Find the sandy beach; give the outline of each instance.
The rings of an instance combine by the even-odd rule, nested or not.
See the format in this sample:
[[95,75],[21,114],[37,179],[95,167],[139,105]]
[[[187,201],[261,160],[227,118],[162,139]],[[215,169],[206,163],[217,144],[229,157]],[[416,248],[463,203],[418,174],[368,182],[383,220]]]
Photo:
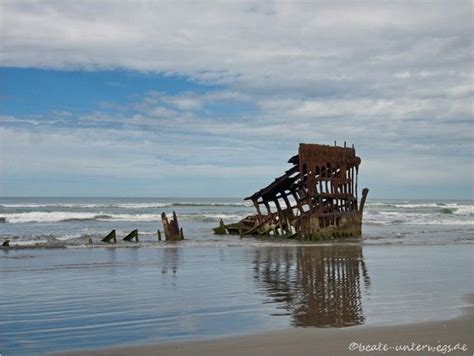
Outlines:
[[0,321],[1,331],[0,349],[7,355],[44,354],[58,352],[121,354],[236,354],[352,354],[348,349],[351,342],[361,342],[364,346],[385,343],[389,346],[418,344],[434,346],[472,344],[473,315],[465,310],[472,300],[466,301],[463,296],[472,295],[472,244],[423,246],[411,245],[375,245],[353,244],[305,245],[271,245],[255,241],[247,246],[230,246],[211,247],[207,244],[183,247],[175,245],[140,248],[98,248],[25,249],[2,251],[0,262],[0,278],[10,288],[2,288]]
[[[195,355],[234,355],[353,355],[357,354],[388,355],[413,354],[424,355],[434,354],[465,355],[472,355],[474,343],[474,294],[465,298],[468,305],[463,308],[463,316],[451,320],[393,326],[342,328],[337,329],[329,328],[292,329],[281,331],[258,334],[247,336],[195,342],[171,343],[91,350],[85,350],[63,353],[56,355],[94,355],[98,356],[143,355],[174,355],[178,356]],[[396,350],[396,346],[403,349]]]

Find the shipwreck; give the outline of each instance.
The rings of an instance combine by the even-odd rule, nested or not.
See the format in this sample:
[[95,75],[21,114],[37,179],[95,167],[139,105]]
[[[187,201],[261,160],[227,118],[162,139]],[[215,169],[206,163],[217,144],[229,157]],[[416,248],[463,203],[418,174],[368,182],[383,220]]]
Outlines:
[[250,215],[233,224],[225,224],[221,219],[220,226],[214,229],[215,234],[263,235],[278,236],[308,240],[316,240],[346,237],[360,237],[364,205],[369,189],[363,188],[359,205],[358,192],[358,175],[361,159],[356,154],[355,147],[341,147],[335,146],[312,144],[300,144],[298,154],[290,158],[288,162],[293,166],[266,187],[261,189],[245,199],[252,201],[257,213]]

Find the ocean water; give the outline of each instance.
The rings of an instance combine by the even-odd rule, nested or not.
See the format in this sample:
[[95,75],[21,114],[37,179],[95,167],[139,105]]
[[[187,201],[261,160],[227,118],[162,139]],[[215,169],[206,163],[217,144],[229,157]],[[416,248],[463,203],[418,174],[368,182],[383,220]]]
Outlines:
[[[241,244],[260,243],[254,239],[247,238],[242,241],[233,237],[220,237],[212,234],[212,228],[218,225],[221,218],[227,223],[234,222],[255,211],[251,203],[236,199],[223,198],[217,199],[135,198],[0,198],[0,239],[10,239],[12,246],[84,246],[91,237],[95,244],[112,229],[116,229],[119,237],[124,236],[134,229],[138,229],[141,245],[157,244],[156,230],[162,229],[160,214],[165,211],[168,215],[175,211],[184,230],[188,244],[224,243]],[[474,241],[474,203],[470,201],[369,200],[364,211],[364,243],[419,243],[426,244],[465,243]]]
[[[283,239],[212,235],[212,229],[222,219],[229,224],[254,211],[249,203],[236,199],[10,198],[1,198],[0,203],[0,242],[8,238],[13,248],[0,250],[0,355],[37,355],[55,351],[228,336],[295,327],[359,327],[446,319],[458,316],[464,303],[462,295],[474,292],[473,275],[474,238],[473,203],[468,201],[368,201],[364,215],[363,238],[359,241],[328,241],[312,243]],[[176,242],[157,241],[156,230],[162,229],[160,213],[176,211],[187,240]],[[113,246],[99,240],[113,229],[117,229],[118,243]],[[138,229],[140,242],[125,242],[120,239],[134,229]]]

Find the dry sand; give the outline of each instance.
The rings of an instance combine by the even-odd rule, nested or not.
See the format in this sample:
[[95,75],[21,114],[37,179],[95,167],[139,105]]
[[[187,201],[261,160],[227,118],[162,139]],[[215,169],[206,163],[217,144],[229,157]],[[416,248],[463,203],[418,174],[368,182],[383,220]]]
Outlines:
[[[359,354],[374,355],[474,355],[474,295],[470,295],[467,299],[468,305],[464,309],[464,313],[461,317],[446,321],[393,326],[364,326],[344,328],[330,328],[292,329],[238,337],[232,337],[213,340],[170,343],[90,350],[82,350],[74,352],[62,353],[62,355],[95,355],[99,356],[142,355],[167,355],[171,356],[200,355],[212,356],[217,355],[235,356],[240,355],[269,355],[273,356],[286,355],[355,355]],[[438,347],[438,351],[404,351],[361,351],[357,348],[353,351],[349,350],[351,343],[359,343],[363,345],[372,345],[376,348],[381,349],[385,343],[389,348],[398,345],[405,345],[411,347],[426,345]],[[467,346],[467,351],[461,350],[443,353],[445,345],[453,347],[458,344]]]

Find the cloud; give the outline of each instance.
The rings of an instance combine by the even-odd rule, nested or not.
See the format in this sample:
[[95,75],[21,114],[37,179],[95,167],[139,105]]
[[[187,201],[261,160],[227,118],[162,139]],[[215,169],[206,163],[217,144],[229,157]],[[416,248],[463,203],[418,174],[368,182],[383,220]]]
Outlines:
[[[128,166],[136,167],[133,172],[149,177],[159,172],[233,177],[272,176],[285,168],[284,160],[295,152],[299,141],[329,143],[335,140],[357,144],[371,174],[366,176],[369,184],[377,185],[378,179],[412,187],[425,176],[434,184],[445,187],[453,170],[459,178],[458,183],[468,187],[472,178],[473,122],[473,86],[472,1],[425,2],[335,1],[301,2],[271,1],[219,2],[212,6],[205,2],[1,1],[0,62],[3,66],[44,68],[63,70],[89,70],[122,69],[184,77],[198,84],[196,90],[184,89],[172,94],[157,90],[137,94],[132,102],[104,102],[94,111],[84,114],[39,113],[33,116],[9,115],[1,118],[8,155],[3,165],[20,174],[21,168],[13,162],[31,162],[30,171],[62,167],[77,172],[117,175],[126,175]],[[29,135],[42,142],[38,149],[27,139]],[[81,153],[80,148],[85,141],[89,145]],[[76,164],[72,165],[67,157],[75,157]],[[111,84],[125,82],[119,78]],[[65,146],[64,154],[56,150]]]
[[[245,147],[237,148],[226,145],[214,146],[205,141],[183,139],[186,135],[177,134],[167,135],[146,134],[139,131],[126,131],[111,129],[98,131],[93,129],[60,129],[52,131],[48,129],[38,130],[33,133],[22,129],[0,128],[4,156],[1,167],[10,177],[19,174],[38,175],[47,174],[52,176],[66,172],[72,175],[90,175],[114,177],[138,177],[142,178],[188,176],[243,177],[260,177],[268,175],[268,171],[278,172],[271,163],[254,165],[250,162],[246,166],[229,159],[249,150]],[[12,156],[16,159],[6,159]],[[227,158],[223,159],[224,154]]]
[[[0,61],[3,66],[90,70],[120,68],[142,71],[184,75],[195,80],[215,84],[223,84],[246,95],[279,93],[284,96],[335,97],[379,97],[388,99],[429,89],[434,96],[461,86],[472,86],[472,1],[401,2],[391,3],[376,1],[352,2],[319,1],[315,2],[222,2],[213,7],[204,2],[108,2],[86,1],[75,3],[59,1],[3,1],[0,6],[2,15]],[[183,109],[194,109],[202,105],[191,96],[174,102]]]
[[2,7],[2,65],[70,69],[126,68],[135,70],[185,74],[198,80],[233,84],[256,89],[279,86],[308,89],[312,84],[340,89],[344,86],[350,91],[353,85],[365,85],[367,91],[378,82],[381,87],[391,87],[390,79],[397,73],[431,73],[431,77],[443,76],[455,66],[459,72],[470,72],[469,61],[472,56],[471,15],[472,2],[468,1],[456,1],[448,3],[443,1],[386,3],[377,1],[353,2],[222,2],[214,6],[201,2],[84,2],[74,3],[59,1],[4,1]]

